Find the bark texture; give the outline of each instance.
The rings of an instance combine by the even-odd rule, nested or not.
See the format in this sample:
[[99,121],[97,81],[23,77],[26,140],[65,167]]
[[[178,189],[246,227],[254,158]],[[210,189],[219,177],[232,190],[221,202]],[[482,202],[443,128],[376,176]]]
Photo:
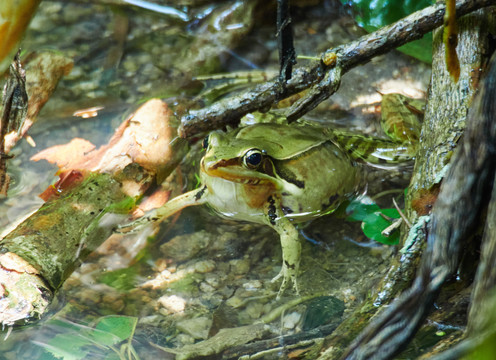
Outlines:
[[[494,16],[492,10],[477,12],[459,19],[459,40],[458,53],[461,69],[460,80],[455,84],[445,67],[444,58],[444,45],[442,41],[442,29],[434,31],[432,80],[420,142],[420,148],[409,190],[406,208],[410,219],[414,225],[403,241],[408,243],[404,249],[393,262],[389,271],[372,298],[340,325],[333,335],[327,337],[325,345],[326,351],[322,354],[321,359],[336,359],[341,357],[345,348],[367,325],[370,319],[377,317],[373,322],[357,339],[343,358],[358,359],[371,357],[378,358],[389,358],[401,349],[415,332],[425,314],[417,311],[420,304],[429,304],[450,271],[444,269],[442,278],[436,275],[434,283],[425,284],[425,279],[416,281],[415,288],[407,290],[411,300],[405,296],[401,297],[402,302],[385,311],[390,318],[386,321],[385,314],[376,316],[379,306],[388,304],[411,283],[418,268],[430,224],[430,217],[426,216],[418,219],[418,215],[428,215],[431,211],[439,190],[439,184],[444,177],[455,147],[465,127],[468,111],[477,88],[479,76],[488,60],[489,52],[489,34],[494,25]],[[464,207],[462,218],[469,221]],[[417,317],[406,319],[409,311]],[[393,318],[398,321],[405,319],[400,325],[394,323]],[[450,216],[451,209],[441,216]],[[448,206],[461,207],[451,202]],[[423,275],[429,278],[429,270]],[[426,287],[437,288],[434,292]],[[417,211],[409,211],[413,206]],[[383,350],[389,345],[388,351]],[[453,261],[457,262],[458,256]]]
[[419,272],[412,286],[408,289],[377,317],[373,321],[352,344],[343,357],[347,359],[390,359],[399,353],[416,332],[431,309],[434,301],[445,281],[456,272],[463,247],[471,236],[487,204],[487,193],[491,193],[496,171],[496,123],[495,119],[496,109],[496,58],[494,55],[479,94],[471,107],[463,140],[456,150],[432,213],[431,228],[428,235],[427,245]]

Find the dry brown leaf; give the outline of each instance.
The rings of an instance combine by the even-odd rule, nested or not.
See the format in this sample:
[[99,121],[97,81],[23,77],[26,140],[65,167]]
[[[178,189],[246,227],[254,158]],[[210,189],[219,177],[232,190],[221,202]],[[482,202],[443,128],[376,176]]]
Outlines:
[[80,159],[90,152],[95,149],[95,145],[86,140],[79,138],[75,138],[66,144],[53,146],[42,151],[31,157],[32,161],[46,160],[51,163],[56,164],[59,168],[61,173],[73,169],[84,169],[84,167],[81,168],[79,164]]
[[78,184],[81,183],[85,176],[81,171],[77,170],[70,170],[72,171],[63,172],[59,174],[59,180],[55,184],[48,187],[44,192],[38,196],[45,201],[53,197],[58,196],[64,191],[71,189]]
[[61,174],[76,170],[84,174],[91,172],[117,173],[132,163],[136,163],[152,173],[157,173],[164,165],[168,163],[172,154],[170,144],[176,133],[176,129],[169,125],[170,111],[165,103],[157,99],[152,99],[140,107],[133,116],[123,122],[115,132],[108,144],[96,149],[94,145],[85,140],[77,138],[64,145],[58,145],[44,150],[33,156],[31,160],[38,161],[43,159],[58,166]]
[[171,156],[171,149],[170,144],[174,136],[176,136],[176,130],[169,125],[170,112],[166,104],[160,100],[156,99],[152,99],[139,108],[129,121],[129,125],[124,131],[121,138],[116,141],[110,141],[111,147],[105,153],[97,167],[93,170],[103,172],[114,172],[133,162],[137,163],[146,169],[153,172],[157,172],[163,165],[168,163]]
[[162,206],[168,201],[170,197],[171,191],[167,191],[161,188],[152,194],[144,199],[135,210],[132,215],[133,218],[137,218],[142,216],[148,211]]
[[61,78],[69,74],[73,67],[73,60],[61,54],[53,52],[32,53],[26,60],[26,85],[29,101],[27,117],[31,119],[35,118],[43,106],[49,99]]

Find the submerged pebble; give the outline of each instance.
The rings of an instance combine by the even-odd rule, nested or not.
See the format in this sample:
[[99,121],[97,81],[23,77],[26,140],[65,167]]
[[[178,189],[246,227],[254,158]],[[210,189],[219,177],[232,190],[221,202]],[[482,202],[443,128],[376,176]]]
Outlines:
[[177,329],[189,335],[195,339],[207,339],[209,331],[212,323],[212,319],[208,317],[195,317],[197,318],[188,319],[181,321],[177,323]]

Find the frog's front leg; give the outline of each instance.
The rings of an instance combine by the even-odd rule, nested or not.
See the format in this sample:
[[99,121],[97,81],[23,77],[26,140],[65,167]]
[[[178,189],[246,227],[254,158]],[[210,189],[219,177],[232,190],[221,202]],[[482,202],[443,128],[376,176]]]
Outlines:
[[170,200],[162,206],[152,210],[141,217],[129,223],[118,226],[117,232],[126,233],[131,231],[135,232],[154,222],[159,222],[163,220],[186,207],[205,204],[208,193],[206,186],[201,187],[178,196]]
[[266,223],[279,233],[282,250],[282,267],[280,273],[272,279],[272,283],[278,280],[282,277],[282,282],[277,297],[279,298],[285,290],[290,282],[292,282],[294,291],[299,294],[297,278],[299,267],[301,251],[301,244],[298,236],[298,232],[293,224],[285,214],[284,214],[279,200],[273,196],[270,196],[264,208],[264,212],[266,217]]

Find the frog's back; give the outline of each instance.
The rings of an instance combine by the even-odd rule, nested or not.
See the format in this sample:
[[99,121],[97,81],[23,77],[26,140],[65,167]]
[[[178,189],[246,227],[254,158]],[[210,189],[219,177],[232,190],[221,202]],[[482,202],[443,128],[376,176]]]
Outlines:
[[269,154],[272,159],[278,179],[281,184],[278,188],[283,189],[280,193],[284,211],[292,218],[303,221],[332,211],[343,201],[355,196],[361,187],[361,172],[359,167],[349,154],[333,141],[333,136],[329,136],[329,132],[324,128],[308,126],[273,124],[260,124],[240,129],[235,138],[255,144]]
[[[345,152],[330,140],[324,142],[317,148],[308,150],[299,155],[297,159],[287,160],[278,160],[274,161],[276,168],[285,169],[278,174],[286,181],[291,184],[292,191],[288,193],[282,191],[281,198],[285,211],[289,216],[298,221],[303,221],[332,212],[343,202],[356,196],[362,189],[363,182],[361,167]],[[290,187],[289,183],[286,187]]]
[[[289,159],[312,148],[319,146],[324,142],[329,140],[329,137],[325,135],[324,130],[315,127],[265,123],[254,126],[250,126],[240,129],[235,138],[257,143],[259,147],[267,151],[274,159]],[[291,141],[280,141],[283,139],[291,139]]]

